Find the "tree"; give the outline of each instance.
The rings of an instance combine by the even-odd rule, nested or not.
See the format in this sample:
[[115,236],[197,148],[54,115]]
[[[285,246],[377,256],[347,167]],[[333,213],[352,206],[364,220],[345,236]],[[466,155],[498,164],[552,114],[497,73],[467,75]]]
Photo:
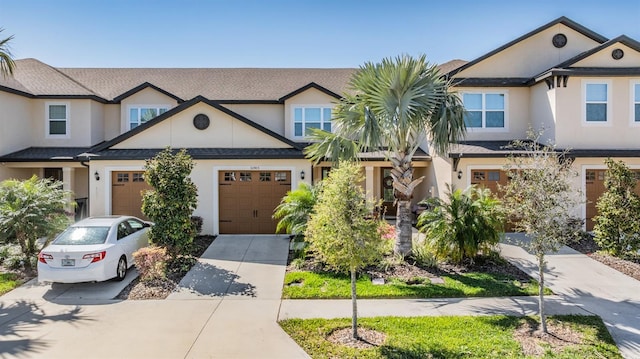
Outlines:
[[388,58],[377,64],[365,63],[349,82],[350,92],[345,94],[334,110],[333,133],[312,129],[312,136],[316,142],[305,150],[307,155],[316,162],[326,158],[335,162],[342,159],[355,160],[359,152],[382,151],[391,163],[394,193],[397,204],[396,241],[394,251],[402,255],[409,255],[412,247],[412,224],[411,201],[415,188],[423,181],[423,177],[413,178],[412,157],[428,134],[431,147],[439,154],[445,154],[451,143],[460,140],[466,131],[463,116],[464,110],[459,97],[450,91],[448,81],[442,78],[437,66],[426,63],[425,56],[414,58],[404,55],[394,59]]
[[301,182],[297,189],[290,191],[282,198],[281,202],[274,210],[273,218],[279,220],[276,229],[276,233],[283,231],[290,234],[297,235],[303,235],[314,206],[317,201],[317,197],[319,190],[319,185],[314,186]]
[[537,259],[539,280],[539,312],[542,332],[548,334],[544,309],[544,287],[545,253],[555,252],[571,238],[567,236],[576,235],[579,229],[572,213],[580,203],[580,194],[572,187],[573,179],[578,175],[572,169],[566,152],[555,151],[555,146],[538,144],[540,133],[536,134],[530,131],[529,135],[530,141],[515,141],[511,147],[520,154],[510,156],[506,169],[510,178],[509,183],[503,188],[504,192],[503,200],[517,230],[526,233],[529,239],[528,246]]
[[24,267],[27,272],[33,272],[32,263],[40,249],[37,241],[42,238],[47,238],[46,244],[50,238],[64,229],[69,223],[68,214],[64,212],[70,196],[70,192],[62,190],[60,182],[47,179],[40,179],[34,176],[27,180],[21,181],[13,179],[0,182],[0,238],[7,240],[13,240],[17,242],[24,257]]
[[197,188],[189,177],[194,165],[192,157],[183,149],[175,153],[168,147],[145,163],[145,181],[154,188],[144,192],[142,210],[155,224],[150,230],[150,238],[155,244],[166,247],[173,258],[188,251],[196,232],[195,228],[191,220],[191,216],[197,204]]
[[379,230],[380,220],[372,216],[375,204],[367,201],[362,189],[358,184],[362,179],[358,165],[354,163],[341,162],[338,168],[331,171],[328,178],[324,180],[313,212],[307,226],[306,237],[310,244],[311,251],[315,253],[316,257],[332,269],[343,272],[349,272],[351,277],[352,317],[352,334],[354,339],[358,339],[357,326],[357,314],[356,271],[378,260],[381,256],[382,239]]
[[[14,37],[12,35],[7,38],[0,40],[0,72],[4,77],[13,75],[16,66],[9,49],[9,43]],[[5,29],[0,28],[0,33]]]
[[491,195],[490,190],[470,186],[464,190],[458,189],[454,191],[449,189],[448,198],[446,202],[438,198],[429,199],[428,203],[432,205],[434,209],[425,211],[418,217],[418,224],[420,231],[425,233],[427,242],[435,249],[436,255],[459,263],[467,259],[473,260],[481,253],[486,255],[494,250],[503,232],[504,222],[504,215],[500,201]]
[[607,167],[604,183],[606,190],[598,200],[596,205],[599,214],[595,218],[595,225],[593,231],[595,235],[594,239],[600,247],[616,256],[631,252],[637,252],[640,247],[640,196],[634,192],[637,181],[634,173],[621,161],[615,161],[609,158],[604,161]]

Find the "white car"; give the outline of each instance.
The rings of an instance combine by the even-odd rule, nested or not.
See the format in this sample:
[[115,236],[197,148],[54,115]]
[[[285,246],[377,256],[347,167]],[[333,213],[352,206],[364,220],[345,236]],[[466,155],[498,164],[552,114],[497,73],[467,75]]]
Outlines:
[[55,238],[53,242],[42,250],[38,256],[38,281],[45,282],[73,283],[95,281],[105,281],[110,279],[123,280],[129,267],[134,263],[132,254],[139,249],[148,245],[148,232],[151,224],[135,217],[127,216],[105,216],[84,219],[72,225]]

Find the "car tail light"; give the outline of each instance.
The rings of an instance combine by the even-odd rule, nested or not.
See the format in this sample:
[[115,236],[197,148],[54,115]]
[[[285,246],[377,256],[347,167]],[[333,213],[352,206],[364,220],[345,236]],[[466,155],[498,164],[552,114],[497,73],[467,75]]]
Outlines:
[[52,255],[40,252],[38,256],[38,260],[42,263],[47,264],[46,260],[53,260],[53,256]]
[[99,252],[86,254],[81,258],[86,259],[92,259],[91,263],[97,262],[105,258],[106,252],[107,251],[101,251],[103,252]]

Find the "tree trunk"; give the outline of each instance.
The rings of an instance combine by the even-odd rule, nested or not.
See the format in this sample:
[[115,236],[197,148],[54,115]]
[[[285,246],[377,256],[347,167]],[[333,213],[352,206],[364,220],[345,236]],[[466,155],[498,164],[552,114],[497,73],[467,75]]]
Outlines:
[[394,248],[394,252],[403,256],[411,255],[412,247],[412,223],[411,200],[413,196],[414,189],[423,181],[424,177],[413,179],[413,174],[414,170],[411,163],[411,157],[404,153],[397,153],[395,158],[390,159],[393,165],[391,172],[393,180],[394,196],[396,200],[397,207],[396,224],[396,240]]
[[354,339],[359,339],[357,328],[357,307],[356,284],[356,272],[355,268],[351,268],[351,287],[352,309],[352,335]]
[[394,248],[394,252],[403,256],[411,255],[412,247],[412,221],[411,202],[408,200],[398,200],[397,205],[396,232],[397,236]]
[[548,333],[547,329],[545,313],[544,312],[544,255],[538,255],[539,273],[539,305],[540,325],[540,329],[542,333]]

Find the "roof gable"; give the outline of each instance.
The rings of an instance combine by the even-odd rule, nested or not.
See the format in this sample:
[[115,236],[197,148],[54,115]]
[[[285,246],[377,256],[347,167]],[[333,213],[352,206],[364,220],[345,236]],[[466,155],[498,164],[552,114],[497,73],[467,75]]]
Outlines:
[[[451,77],[492,77],[519,78],[530,77],[554,65],[605,42],[606,38],[580,25],[565,17],[560,17],[470,62],[451,71],[447,75]],[[563,47],[557,48],[553,45],[552,40],[555,34],[563,34],[568,39]]]
[[[601,45],[572,58],[557,66],[557,68],[572,67],[636,67],[640,66],[640,43],[624,35],[623,35],[604,43]],[[613,52],[618,49],[623,51],[621,58],[615,60]]]
[[[99,152],[107,149],[116,147],[129,139],[147,132],[153,132],[155,126],[160,126],[165,122],[177,117],[184,112],[185,113],[198,104],[203,104],[208,107],[213,108],[230,118],[234,121],[238,121],[247,128],[251,128],[254,132],[263,136],[267,136],[263,142],[267,141],[273,143],[275,141],[287,147],[298,149],[300,145],[244,117],[216,103],[201,96],[183,103],[146,123],[120,135],[115,138],[94,147],[90,152]],[[248,146],[245,145],[241,147],[254,147],[260,144],[255,143]],[[223,146],[214,146],[211,142],[207,147],[225,147]],[[165,147],[168,143],[164,143],[159,147]],[[162,139],[155,139],[156,142]],[[148,145],[143,146],[148,148]],[[194,139],[188,139],[189,141]]]
[[124,99],[129,97],[145,89],[149,88],[154,90],[174,99],[179,103],[184,101],[179,97],[152,84],[148,82],[145,82],[115,97],[112,101],[119,103]]
[[315,89],[320,91],[328,95],[337,99],[340,99],[342,96],[317,84],[314,82],[312,82],[296,90],[289,93],[277,100],[281,103],[284,103],[288,99],[310,89]]

